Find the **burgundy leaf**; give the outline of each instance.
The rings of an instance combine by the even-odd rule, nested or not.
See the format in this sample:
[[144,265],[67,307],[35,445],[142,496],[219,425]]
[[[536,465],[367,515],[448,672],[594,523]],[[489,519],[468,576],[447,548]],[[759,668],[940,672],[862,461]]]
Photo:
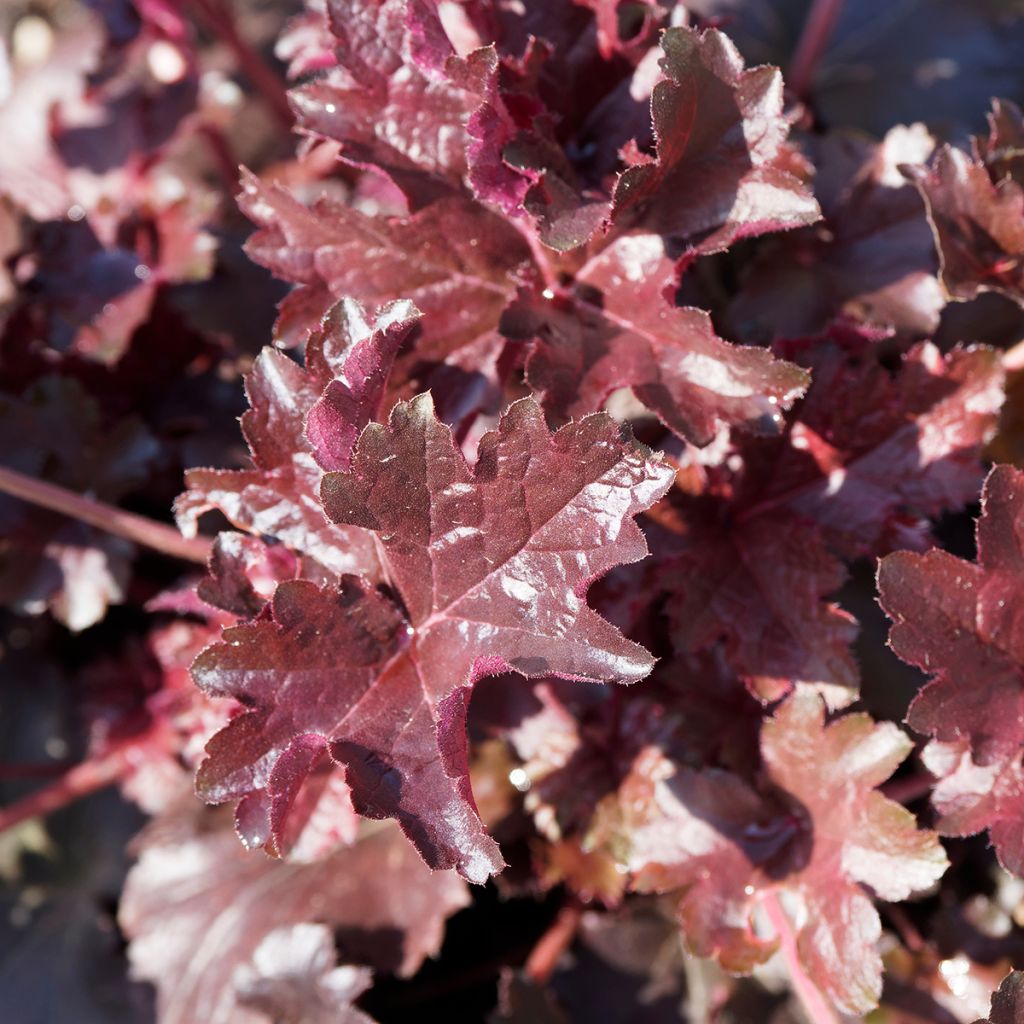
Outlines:
[[[407,196],[413,208],[457,190],[466,171],[466,137],[463,124],[478,102],[479,86],[468,88],[453,84],[442,74],[431,74],[406,57],[411,41],[406,0],[327,0],[328,24],[335,38],[336,55],[340,66],[289,94],[301,126],[310,133],[342,143],[341,157],[359,167],[373,167],[388,176]],[[464,86],[487,75],[495,62],[493,53],[483,49],[468,59]]]
[[283,317],[299,298],[308,308],[299,321],[314,324],[333,296],[348,295],[370,307],[407,297],[423,312],[422,333],[415,348],[418,359],[437,363],[462,349],[471,350],[494,335],[502,310],[514,294],[513,274],[529,260],[529,251],[521,236],[498,217],[461,199],[440,201],[408,219],[374,219],[350,207],[324,199],[307,209],[280,186],[263,184],[250,174],[243,179],[242,209],[261,227],[246,246],[251,257],[283,278],[304,286],[287,299]]
[[746,273],[724,323],[742,339],[806,336],[824,331],[837,316],[897,331],[915,338],[934,333],[946,300],[938,280],[938,261],[923,199],[899,168],[926,160],[936,143],[922,125],[894,128],[878,143],[857,135],[834,133],[824,136],[814,149],[815,191],[824,219],[814,226],[780,235],[768,241]]
[[750,473],[758,493],[755,506],[765,509],[781,504],[821,525],[831,546],[849,558],[895,546],[894,537],[927,533],[920,520],[961,508],[975,497],[982,473],[980,449],[993,436],[1003,398],[1005,375],[998,352],[981,346],[940,354],[936,347],[926,343],[909,350],[895,375],[880,365],[875,343],[855,334],[828,345],[794,346],[786,352],[800,361],[808,359],[814,383],[768,474]]
[[1019,301],[1024,300],[1024,278],[1020,261],[1024,253],[1024,194],[1014,178],[991,179],[985,165],[957,149],[947,146],[940,149],[930,168],[916,171],[915,180],[928,205],[930,218],[941,260],[941,279],[950,296],[958,301],[973,298],[980,291],[992,290],[999,291]]
[[383,308],[374,323],[369,323],[358,304],[351,300],[343,300],[324,320],[324,337],[344,337],[344,351],[331,354],[329,361],[335,377],[327,385],[321,397],[310,411],[306,421],[306,433],[318,464],[325,470],[347,470],[356,440],[363,427],[380,416],[390,373],[396,355],[420,314],[410,302],[395,302]]
[[783,880],[783,894],[790,897],[800,959],[809,977],[843,1013],[864,1014],[876,1005],[881,992],[882,962],[874,945],[882,932],[877,912],[861,886],[867,886],[880,898],[896,902],[928,888],[943,874],[949,862],[934,833],[918,829],[913,814],[874,790],[888,778],[913,747],[908,737],[891,723],[875,724],[867,714],[848,714],[825,725],[823,704],[815,695],[797,692],[764,724],[761,749],[771,781],[787,794],[804,831],[805,859],[797,872]]
[[614,389],[629,387],[673,432],[701,446],[708,443],[722,423],[771,433],[781,425],[781,411],[789,407],[808,385],[807,375],[799,368],[775,359],[766,350],[732,345],[716,335],[709,316],[699,309],[673,309],[662,293],[672,285],[673,271],[659,240],[653,236],[623,238],[589,263],[578,276],[578,293],[572,300],[523,300],[506,316],[507,329],[537,339],[526,366],[529,382],[542,393],[547,407],[565,417],[599,409]]
[[975,565],[938,550],[921,555],[901,551],[882,560],[878,571],[882,605],[894,622],[889,641],[896,654],[933,676],[909,709],[908,724],[944,743],[931,749],[930,763],[945,776],[936,790],[936,804],[943,813],[942,830],[965,835],[987,828],[1006,867],[1020,874],[1024,866],[1019,836],[1022,807],[1020,764],[1024,735],[1019,716],[1024,648],[1021,643],[1019,590],[1024,559],[1020,545],[1024,480],[1020,472],[1008,466],[997,466],[986,480],[977,532],[978,560]]
[[784,144],[790,126],[782,112],[782,80],[778,69],[765,66],[746,70],[735,46],[716,29],[701,33],[682,27],[668,29],[661,38],[663,79],[656,84],[650,102],[657,147],[656,158],[639,160],[621,174],[614,190],[613,219],[618,225],[639,227],[707,253],[725,250],[736,239],[813,223],[819,216],[818,206],[802,182],[786,168]]
[[626,841],[630,844],[627,864],[633,876],[632,887],[641,892],[681,892],[677,910],[686,945],[695,956],[716,958],[727,971],[745,973],[771,956],[777,942],[760,937],[751,926],[748,888],[758,875],[757,864],[779,848],[788,836],[784,825],[772,820],[771,807],[738,777],[719,770],[696,771],[680,767],[674,770],[653,750],[644,755],[649,763],[639,760],[619,795],[625,810]]
[[[184,532],[195,535],[198,517],[210,508],[217,508],[237,527],[275,538],[334,573],[360,572],[372,577],[378,563],[371,538],[361,531],[334,526],[326,521],[317,496],[322,473],[306,435],[307,416],[318,407],[315,438],[327,461],[341,460],[356,431],[380,410],[382,393],[396,349],[415,321],[416,311],[409,303],[396,302],[382,309],[372,325],[357,304],[346,299],[325,316],[320,327],[307,341],[305,369],[276,349],[266,348],[245,380],[251,407],[241,418],[255,468],[248,470],[190,470],[186,477],[188,489],[176,502],[177,519]],[[327,405],[318,406],[327,387]]]
[[866,885],[884,899],[899,900],[928,887],[945,870],[946,858],[934,834],[918,830],[911,813],[874,791],[891,773],[911,748],[908,738],[890,723],[875,725],[867,715],[848,715],[825,726],[823,704],[815,694],[799,690],[763,725],[762,752],[768,777],[791,808],[787,815],[729,773],[672,766],[663,752],[654,746],[637,760],[620,793],[623,835],[635,887],[646,892],[680,891],[679,913],[685,939],[696,954],[717,957],[728,970],[747,972],[770,955],[776,943],[752,928],[756,904],[782,896],[804,971],[843,1013],[862,1014],[877,1004],[881,986],[881,962],[874,948],[881,929],[875,909],[860,885]]
[[494,433],[482,438],[476,472],[471,472],[447,429],[434,416],[428,395],[394,407],[389,425],[370,424],[360,437],[349,473],[330,473],[323,482],[324,505],[332,520],[376,532],[389,581],[401,596],[408,619],[384,597],[350,577],[335,591],[297,580],[279,585],[267,616],[225,633],[226,642],[205,652],[194,665],[195,679],[208,693],[236,697],[252,709],[211,740],[197,784],[205,799],[218,802],[240,798],[238,824],[250,843],[277,842],[302,779],[316,760],[327,755],[344,767],[356,809],[367,816],[396,816],[432,866],[458,866],[467,877],[481,882],[501,864],[496,846],[482,830],[469,787],[464,722],[470,688],[480,677],[510,668],[527,675],[553,674],[597,681],[633,681],[647,675],[653,660],[585,604],[586,587],[615,565],[643,558],[647,548],[632,518],[668,489],[673,472],[624,440],[604,417],[592,417],[550,435],[535,404],[525,400],[510,408]]
[[842,565],[827,549],[819,529],[793,516],[767,514],[756,518],[736,529],[697,532],[679,560],[666,568],[674,592],[668,606],[674,641],[681,651],[698,652],[724,640],[726,659],[754,695],[767,704],[786,694],[797,682],[813,686],[833,708],[846,706],[858,697],[859,672],[850,647],[858,632],[855,619],[828,598],[838,590],[847,576]]

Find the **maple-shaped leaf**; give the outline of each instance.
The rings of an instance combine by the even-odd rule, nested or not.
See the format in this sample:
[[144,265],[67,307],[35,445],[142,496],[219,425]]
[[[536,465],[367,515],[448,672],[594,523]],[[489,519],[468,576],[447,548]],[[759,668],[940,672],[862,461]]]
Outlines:
[[929,214],[941,260],[941,281],[952,299],[961,300],[973,298],[980,291],[999,291],[1018,301],[1024,300],[1024,193],[1020,184],[1011,177],[992,180],[984,163],[953,147],[940,148],[930,168],[915,171],[915,180],[928,206]]
[[655,85],[651,98],[651,113],[656,143],[656,157],[639,156],[619,177],[614,190],[612,216],[616,224],[653,232],[704,253],[722,251],[737,239],[812,223],[819,218],[818,205],[804,184],[788,170],[784,143],[790,127],[782,111],[782,79],[777,67],[745,68],[740,54],[726,36],[714,29],[701,33],[686,27],[669,28],[661,37],[663,79]]
[[176,515],[183,532],[194,536],[199,516],[211,508],[219,509],[236,527],[276,538],[299,554],[310,557],[334,573],[359,572],[372,576],[377,562],[371,538],[363,532],[334,526],[326,521],[317,495],[322,472],[306,434],[306,420],[336,376],[340,381],[330,392],[338,406],[326,432],[317,433],[316,440],[328,461],[341,459],[356,433],[379,410],[388,367],[419,314],[408,302],[397,302],[383,308],[374,321],[368,321],[356,302],[343,301],[324,317],[319,329],[307,340],[305,368],[280,351],[268,347],[260,354],[245,381],[250,408],[242,417],[242,427],[255,468],[243,470],[191,469],[186,475],[187,490],[176,502]]
[[401,834],[390,825],[379,825],[355,844],[311,865],[291,865],[242,848],[222,814],[198,809],[192,801],[155,820],[142,836],[139,860],[128,875],[119,910],[119,922],[130,940],[129,955],[134,975],[155,983],[161,1024],[256,1024],[267,1020],[263,1014],[244,1010],[237,1002],[236,978],[242,982],[242,998],[251,993],[245,977],[263,943],[280,930],[314,921],[336,931],[344,959],[409,976],[440,947],[445,919],[469,901],[464,883],[453,873],[430,872]]
[[853,617],[829,599],[847,579],[843,564],[830,553],[819,529],[805,520],[776,513],[758,516],[736,527],[697,531],[679,559],[665,564],[662,574],[672,593],[667,607],[674,642],[681,651],[696,652],[723,642],[726,660],[753,694],[766,703],[782,697],[796,684],[812,685],[834,709],[845,706],[858,697],[859,673],[851,648],[859,627]]
[[1019,1024],[1024,1018],[1024,972],[1014,970],[1002,980],[997,991],[993,993],[989,1015],[985,1020],[979,1020],[974,1024]]
[[881,560],[878,580],[882,606],[894,621],[890,637],[891,648],[902,658],[933,676],[912,703],[907,720],[913,728],[955,748],[932,752],[932,763],[945,774],[937,795],[944,815],[941,827],[959,835],[987,828],[1005,866],[1019,874],[1024,868],[1024,856],[1019,837],[1023,813],[1020,766],[1024,735],[1018,712],[1024,669],[1019,593],[1024,572],[1024,550],[1021,545],[1024,517],[1024,474],[1009,466],[996,466],[985,483],[977,532],[978,563],[972,564],[938,549],[921,555],[902,551]]
[[327,21],[334,38],[338,67],[289,94],[300,125],[307,132],[342,143],[341,157],[359,167],[372,167],[389,177],[416,207],[458,189],[466,169],[467,141],[463,124],[478,103],[478,88],[471,79],[487,75],[495,60],[493,51],[481,50],[467,61],[465,86],[452,83],[444,75],[428,73],[408,55],[416,47],[409,24],[409,4],[404,0],[327,0]]
[[778,939],[794,943],[802,968],[827,999],[842,1012],[860,1015],[876,1006],[881,990],[882,963],[874,945],[881,934],[880,920],[864,885],[884,900],[901,900],[930,886],[945,870],[947,859],[934,833],[918,829],[912,814],[876,791],[913,747],[910,739],[891,723],[875,724],[866,714],[849,714],[825,724],[823,701],[810,691],[797,691],[763,724],[761,746],[766,775],[783,805],[768,803],[728,773],[699,773],[669,765],[632,781],[624,819],[638,827],[624,836],[635,840],[629,863],[638,888],[659,893],[683,887],[680,914],[686,939],[696,951],[720,957],[727,968],[746,971],[772,951],[771,937],[753,931],[754,908],[763,904]]
[[[982,448],[994,433],[1003,399],[1005,376],[998,351],[983,346],[959,347],[944,355],[931,343],[918,344],[905,354],[894,373],[881,364],[877,344],[864,333],[839,331],[826,343],[820,340],[781,346],[786,354],[809,367],[814,382],[787,435],[779,441],[749,440],[750,456],[744,467],[743,519],[781,506],[820,525],[830,546],[850,559],[904,545],[895,539],[928,535],[925,520],[962,507],[974,498],[983,473],[980,458]],[[774,461],[756,448],[774,446],[778,454]]]
[[535,339],[527,365],[527,379],[543,396],[545,404],[556,415],[572,416],[599,409],[613,391],[628,386],[672,431],[700,446],[708,443],[722,423],[772,433],[781,425],[781,411],[790,407],[807,386],[808,376],[800,368],[776,359],[765,349],[732,345],[716,335],[709,314],[694,308],[674,309],[662,294],[672,286],[674,271],[659,239],[649,235],[622,239],[587,264],[578,277],[575,296],[546,301],[535,296],[518,302],[505,318],[505,329]]
[[225,643],[204,651],[193,666],[197,683],[210,694],[233,696],[251,708],[211,740],[197,779],[198,792],[212,802],[240,799],[237,821],[250,842],[262,843],[284,830],[295,794],[312,765],[327,757],[345,768],[355,807],[363,815],[396,817],[432,866],[457,866],[467,877],[480,882],[501,865],[498,850],[479,821],[469,787],[464,728],[470,688],[480,677],[510,668],[529,676],[548,674],[598,681],[632,682],[650,672],[652,658],[587,606],[584,595],[590,583],[616,565],[639,560],[647,548],[633,517],[666,492],[673,471],[621,436],[606,416],[591,417],[550,434],[538,407],[528,399],[514,404],[481,443],[475,472],[469,469],[448,428],[435,418],[428,394],[395,406],[388,424],[369,424],[361,435],[348,473],[327,473],[322,486],[324,507],[332,521],[375,533],[387,579],[402,600],[403,609],[351,576],[336,591],[299,580],[280,584],[266,616],[226,632]]
[[850,649],[857,624],[830,599],[847,577],[839,556],[851,559],[927,542],[930,518],[970,502],[982,475],[980,449],[994,429],[1002,398],[1003,373],[998,352],[981,347],[942,355],[930,343],[913,348],[894,372],[880,363],[877,341],[859,331],[837,329],[829,337],[788,344],[781,348],[811,370],[812,384],[783,435],[775,438],[744,437],[723,465],[710,470],[711,493],[675,502],[686,515],[686,531],[674,555],[659,566],[677,650],[688,655],[721,647],[727,661],[756,695],[767,702],[781,697],[795,681],[814,685],[834,709],[856,697],[859,673]]
[[825,724],[823,703],[813,694],[797,691],[766,721],[762,735],[762,752],[769,779],[787,795],[805,831],[806,859],[796,872],[781,881],[784,908],[788,894],[800,960],[809,977],[842,1012],[861,1015],[876,1006],[880,994],[882,965],[875,944],[881,933],[878,915],[862,885],[884,900],[899,901],[928,888],[941,876],[949,863],[935,833],[918,829],[913,814],[874,789],[887,779],[914,746],[910,740],[894,723],[874,723],[867,714],[849,714]]
[[239,967],[231,978],[241,1006],[265,1015],[276,1024],[373,1024],[370,1018],[351,1004],[372,984],[372,972],[366,967],[338,966],[332,929],[320,924],[305,923],[274,930],[267,935],[254,952],[252,964]]
[[324,198],[307,208],[279,185],[266,185],[250,174],[243,176],[242,210],[260,227],[245,246],[250,256],[278,276],[301,286],[282,304],[281,326],[300,335],[338,295],[349,295],[371,308],[398,299],[410,299],[423,313],[422,332],[417,341],[415,359],[432,363],[494,337],[502,310],[514,295],[514,274],[530,260],[526,241],[499,217],[463,199],[443,200],[408,218],[372,218],[344,204]]
[[759,865],[780,849],[790,837],[791,829],[773,813],[773,808],[739,777],[714,768],[701,771],[674,765],[654,747],[640,757],[618,793],[623,812],[625,863],[632,875],[631,887],[640,892],[680,892],[677,914],[688,949],[695,956],[716,958],[726,970],[744,974],[771,956],[777,941],[757,935],[750,920],[749,883],[759,875]]

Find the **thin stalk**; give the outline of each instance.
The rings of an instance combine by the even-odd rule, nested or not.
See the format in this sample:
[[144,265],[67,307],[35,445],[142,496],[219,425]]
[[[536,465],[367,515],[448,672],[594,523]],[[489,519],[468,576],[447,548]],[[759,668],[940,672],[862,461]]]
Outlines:
[[0,467],[0,491],[38,506],[46,508],[170,556],[205,565],[208,559],[211,545],[207,538],[185,538],[173,527],[92,499],[53,484],[35,479],[5,467]]
[[583,907],[577,899],[572,899],[562,907],[553,923],[541,937],[529,955],[524,968],[525,974],[535,983],[544,984],[551,978],[562,957],[572,944],[582,919]]
[[35,779],[49,779],[58,776],[67,771],[69,764],[65,762],[47,762],[43,763],[0,763],[0,782],[5,781]]
[[0,810],[0,833],[30,819],[47,815],[68,805],[83,797],[106,787],[121,779],[128,771],[131,763],[126,749],[121,747],[99,758],[81,763],[68,770],[53,782]]
[[294,118],[287,96],[285,84],[282,78],[244,38],[239,32],[230,0],[192,0],[192,5],[204,25],[231,50],[240,68],[282,126],[290,130],[294,124]]
[[560,289],[558,277],[552,266],[548,255],[548,251],[538,237],[532,225],[514,218],[511,222],[517,229],[527,243],[547,290],[556,295]]
[[782,907],[776,892],[770,891],[763,895],[761,904],[779,939],[780,950],[787,967],[793,990],[799,1001],[810,1024],[839,1024],[839,1019],[819,989],[806,973],[800,961],[795,933],[792,924]]
[[813,0],[786,76],[786,82],[797,97],[807,99],[817,67],[829,41],[843,7],[843,0]]

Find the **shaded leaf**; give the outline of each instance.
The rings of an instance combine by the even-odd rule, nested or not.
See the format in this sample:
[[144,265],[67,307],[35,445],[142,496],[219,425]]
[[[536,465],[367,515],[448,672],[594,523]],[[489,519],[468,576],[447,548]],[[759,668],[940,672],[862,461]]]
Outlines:
[[263,1014],[277,1024],[372,1024],[368,1016],[351,1005],[371,985],[372,975],[367,968],[336,966],[336,954],[332,930],[324,926],[306,923],[275,930],[266,935],[254,952],[252,965],[238,968],[232,978],[240,1005]]
[[179,808],[154,822],[142,836],[139,861],[129,874],[120,908],[120,923],[130,940],[129,952],[134,974],[157,985],[161,1024],[194,1024],[196,1020],[228,1024],[266,1020],[263,1015],[241,1009],[236,1001],[235,971],[248,967],[269,935],[310,921],[337,930],[343,958],[408,975],[440,947],[445,917],[467,904],[465,885],[453,874],[430,872],[397,830],[384,825],[352,846],[312,865],[290,865],[242,848],[222,815],[190,808]]

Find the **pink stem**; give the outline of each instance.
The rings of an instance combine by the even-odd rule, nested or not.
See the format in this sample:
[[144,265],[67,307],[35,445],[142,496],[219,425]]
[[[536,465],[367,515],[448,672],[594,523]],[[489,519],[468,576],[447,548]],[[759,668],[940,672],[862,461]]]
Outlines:
[[782,907],[777,894],[773,889],[763,894],[761,904],[779,939],[781,953],[786,963],[793,990],[801,1004],[810,1024],[839,1024],[839,1019],[818,988],[806,973],[800,960],[796,937],[791,922]]
[[230,0],[192,0],[193,6],[208,29],[222,41],[233,53],[241,70],[282,125],[289,130],[294,126],[294,117],[288,100],[284,80],[239,33]]
[[582,917],[583,907],[577,900],[573,899],[560,910],[554,922],[539,940],[527,959],[524,969],[525,974],[533,981],[539,984],[545,983],[551,978],[561,959],[572,943],[577,933]]
[[815,72],[828,43],[843,6],[843,0],[813,0],[805,22],[802,33],[797,45],[786,76],[787,83],[795,95],[802,99],[807,98]]
[[29,819],[49,814],[122,778],[131,765],[125,748],[119,748],[96,759],[83,762],[70,769],[50,784],[0,810],[0,833],[5,831]]
[[35,479],[5,467],[0,467],[0,491],[42,507],[49,509],[170,556],[206,565],[211,545],[207,538],[184,538],[172,527],[75,493],[62,487]]
[[520,220],[513,219],[512,223],[518,230],[528,245],[546,288],[556,294],[560,286],[558,278],[551,265],[546,248],[540,240],[531,224],[525,224]]

